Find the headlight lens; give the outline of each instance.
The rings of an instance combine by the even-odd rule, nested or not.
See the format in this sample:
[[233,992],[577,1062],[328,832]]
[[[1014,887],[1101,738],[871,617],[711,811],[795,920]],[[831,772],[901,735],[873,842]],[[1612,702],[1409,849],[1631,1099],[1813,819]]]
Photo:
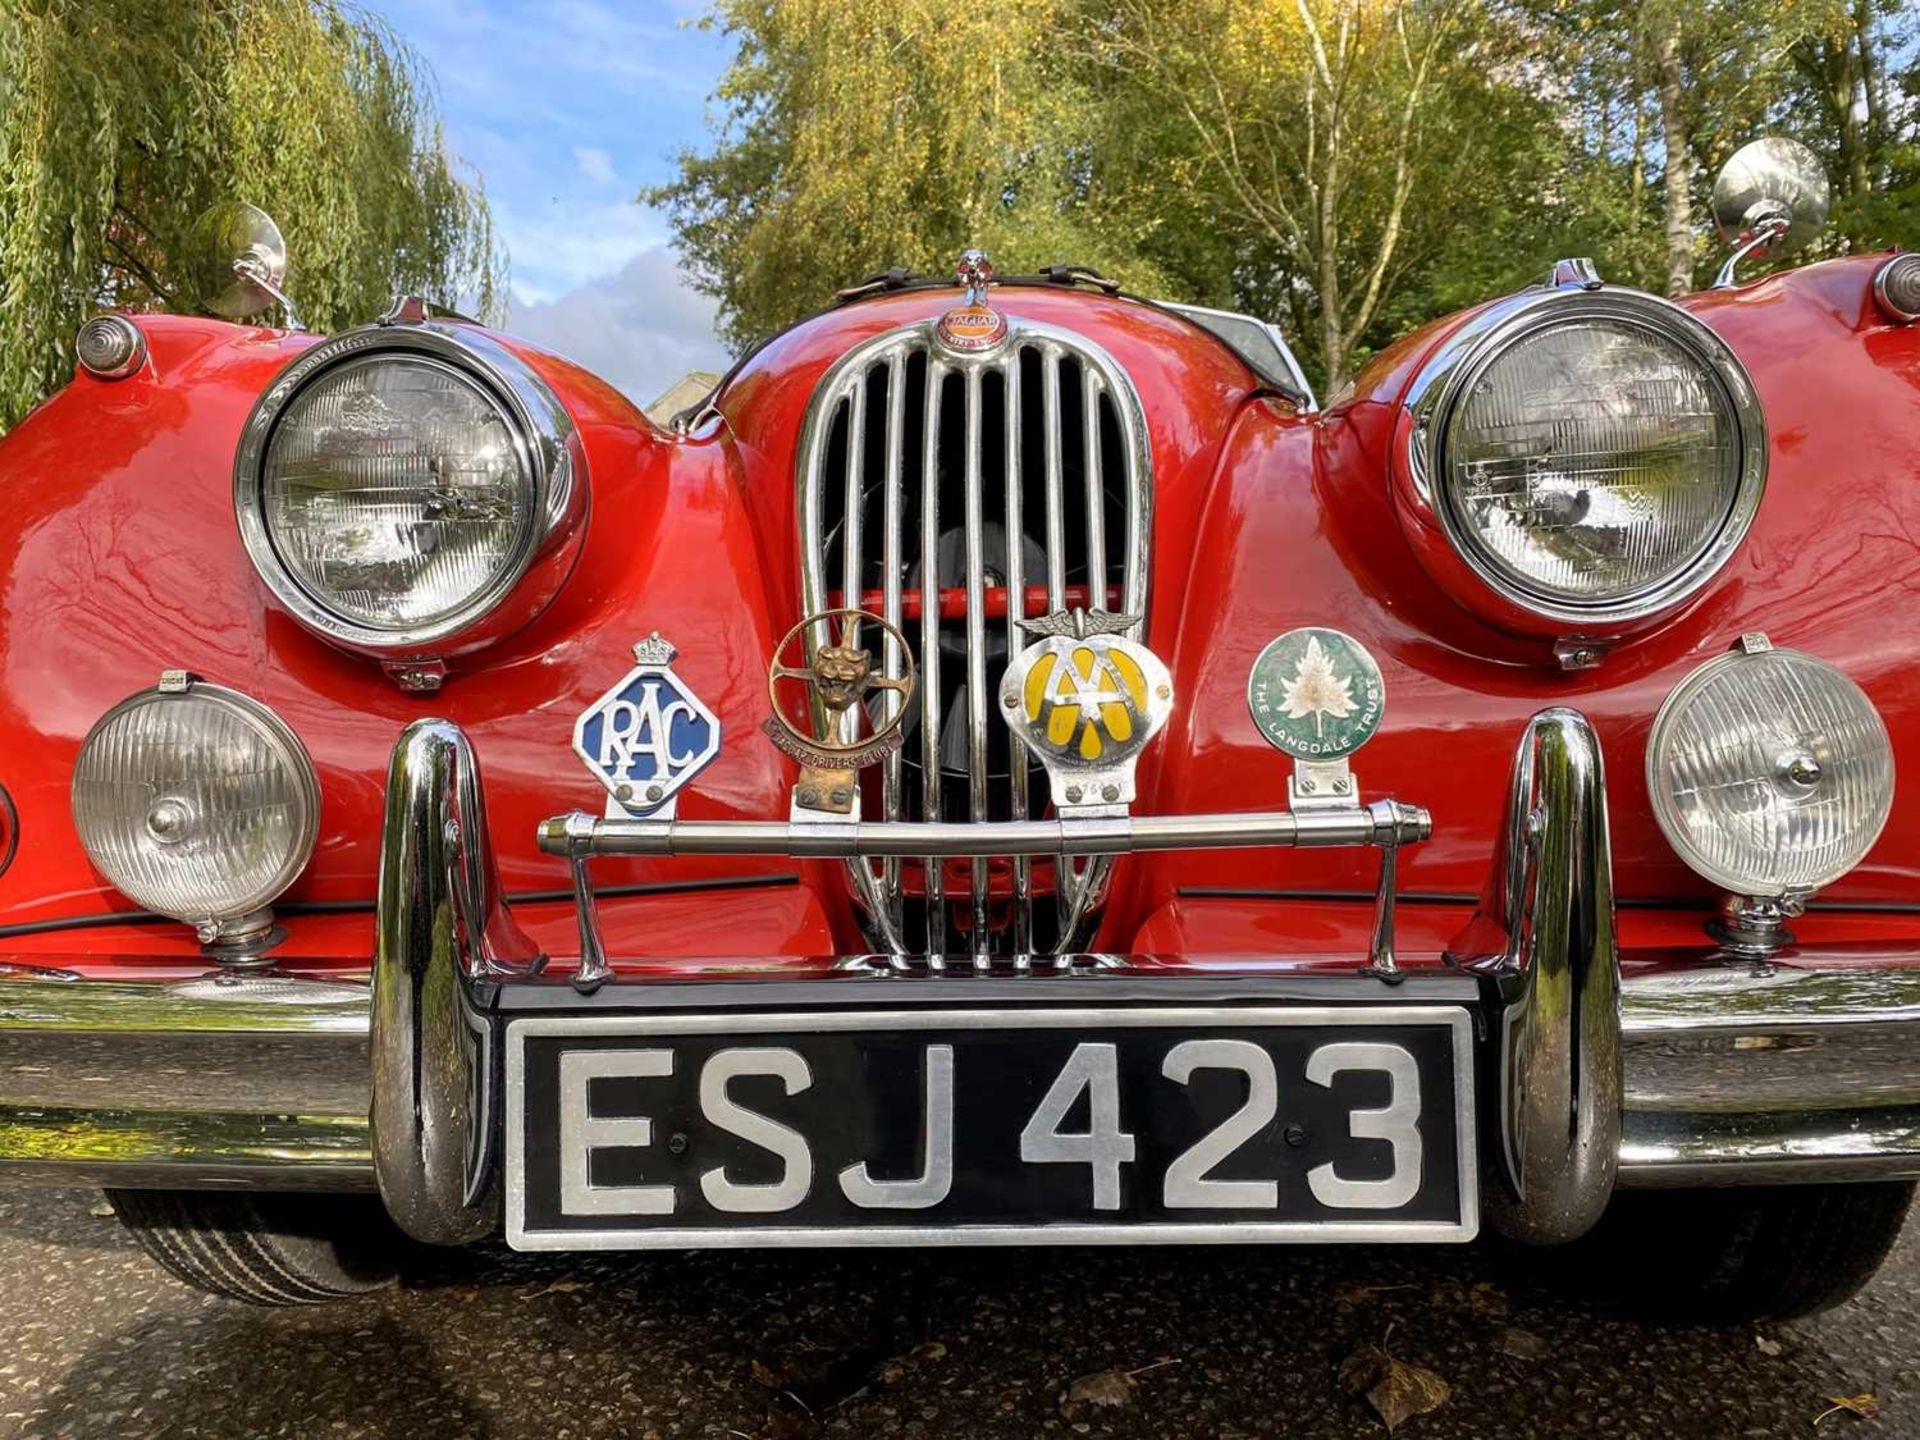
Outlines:
[[1655,720],[1647,755],[1648,785],[1658,823],[1681,858],[1705,878],[1735,894],[1771,897],[1817,889],[1853,869],[1872,846],[1890,813],[1894,778],[1891,746],[1881,717],[1859,687],[1833,666],[1800,651],[1771,649],[1722,656],[1693,671],[1668,697]]
[[90,859],[116,887],[146,909],[191,922],[238,918],[269,904],[298,876],[312,854],[319,827],[319,793],[312,763],[294,733],[269,710],[242,694],[217,686],[194,682],[181,691],[143,691],[113,708],[95,725],[80,747],[72,781],[71,804],[77,832]]
[[1613,319],[1591,319],[1526,334],[1489,363],[1454,411],[1446,445],[1448,490],[1465,538],[1483,560],[1524,588],[1561,600],[1609,599],[1644,589],[1692,565],[1724,524],[1740,481],[1739,423],[1715,377],[1678,344],[1651,329]]
[[1570,635],[1662,614],[1698,590],[1730,558],[1752,522],[1764,490],[1767,456],[1766,422],[1749,375],[1728,345],[1686,310],[1640,292],[1609,288],[1559,288],[1525,292],[1475,314],[1441,346],[1413,382],[1410,469],[1418,525],[1446,536],[1440,579],[1477,582],[1455,589],[1462,603],[1505,627]]
[[507,411],[474,380],[438,359],[384,353],[345,362],[319,374],[286,406],[260,467],[262,517],[275,552],[298,585],[323,607],[352,623],[383,631],[413,631],[445,621],[510,584],[539,524],[534,480]]

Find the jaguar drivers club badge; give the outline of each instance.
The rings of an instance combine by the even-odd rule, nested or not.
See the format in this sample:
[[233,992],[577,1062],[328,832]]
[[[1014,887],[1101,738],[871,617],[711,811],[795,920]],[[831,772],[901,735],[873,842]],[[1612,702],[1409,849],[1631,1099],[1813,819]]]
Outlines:
[[1130,804],[1134,798],[1134,766],[1140,752],[1165,723],[1172,709],[1172,685],[1164,664],[1144,644],[1125,635],[1137,618],[1075,608],[1021,622],[1024,630],[1038,638],[1010,664],[1001,684],[1001,706],[1011,728],[1048,771],[1056,806],[1064,812],[1077,807]]
[[956,268],[956,276],[966,288],[962,303],[942,315],[935,325],[935,335],[940,344],[952,353],[971,354],[992,350],[1006,338],[1009,329],[1005,317],[991,307],[988,296],[994,269],[985,254],[976,248],[964,251]]
[[1289,631],[1269,643],[1252,665],[1248,685],[1249,704],[1255,723],[1271,744],[1299,760],[1322,763],[1343,760],[1364,745],[1378,729],[1384,708],[1384,687],[1379,668],[1365,648],[1346,634],[1329,628],[1307,627]]
[[609,793],[608,815],[615,818],[672,819],[677,794],[718,756],[721,744],[721,722],[671,668],[676,649],[656,632],[633,647],[637,665],[576,719],[573,748]]
[[[882,617],[852,607],[810,614],[789,630],[775,649],[768,680],[771,715],[761,726],[772,743],[801,766],[793,797],[797,809],[846,816],[856,809],[858,771],[901,748],[902,728],[915,688],[914,662],[904,635]],[[899,677],[877,672],[865,636],[889,641],[905,670]],[[782,684],[804,686],[811,727],[803,727],[791,718]]]

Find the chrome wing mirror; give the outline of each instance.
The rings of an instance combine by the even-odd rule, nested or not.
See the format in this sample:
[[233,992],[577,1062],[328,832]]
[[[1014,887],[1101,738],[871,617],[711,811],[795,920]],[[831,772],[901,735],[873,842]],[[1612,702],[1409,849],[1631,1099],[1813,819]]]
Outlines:
[[1733,288],[1737,264],[1749,255],[1793,251],[1814,238],[1825,224],[1831,206],[1831,192],[1824,165],[1808,146],[1785,137],[1766,137],[1747,144],[1732,155],[1714,179],[1710,208],[1721,239],[1735,247],[1715,277],[1715,289]]
[[216,205],[201,217],[193,229],[194,288],[201,307],[230,321],[256,317],[277,304],[283,309],[288,330],[302,330],[293,301],[283,289],[287,274],[287,247],[282,232],[271,217],[255,206],[237,201]]

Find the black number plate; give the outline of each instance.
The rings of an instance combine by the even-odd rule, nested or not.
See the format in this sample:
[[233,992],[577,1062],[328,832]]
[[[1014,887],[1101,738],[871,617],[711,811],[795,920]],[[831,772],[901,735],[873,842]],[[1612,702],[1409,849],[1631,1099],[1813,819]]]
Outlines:
[[1418,1241],[1467,1241],[1478,1229],[1469,1012],[1456,1006],[1055,1008],[1047,1007],[764,1015],[683,1014],[543,1017],[512,1021],[507,1034],[506,1168],[508,1241],[518,1249],[595,1249],[762,1245]]

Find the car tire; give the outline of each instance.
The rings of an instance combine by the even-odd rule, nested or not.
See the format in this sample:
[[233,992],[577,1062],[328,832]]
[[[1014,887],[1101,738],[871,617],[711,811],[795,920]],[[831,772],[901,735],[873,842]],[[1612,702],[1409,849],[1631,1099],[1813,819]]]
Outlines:
[[1839,1305],[1854,1296],[1875,1274],[1901,1233],[1916,1188],[1911,1181],[1718,1189],[1629,1191],[1618,1194],[1592,1233],[1570,1245],[1532,1255],[1552,1257],[1546,1267],[1555,1281],[1571,1281],[1586,1297],[1645,1318],[1670,1322],[1733,1324],[1797,1318]]
[[358,1196],[123,1190],[106,1191],[115,1214],[154,1260],[179,1279],[201,1290],[254,1305],[283,1306],[318,1304],[372,1292],[394,1283],[402,1239],[378,1204]]

